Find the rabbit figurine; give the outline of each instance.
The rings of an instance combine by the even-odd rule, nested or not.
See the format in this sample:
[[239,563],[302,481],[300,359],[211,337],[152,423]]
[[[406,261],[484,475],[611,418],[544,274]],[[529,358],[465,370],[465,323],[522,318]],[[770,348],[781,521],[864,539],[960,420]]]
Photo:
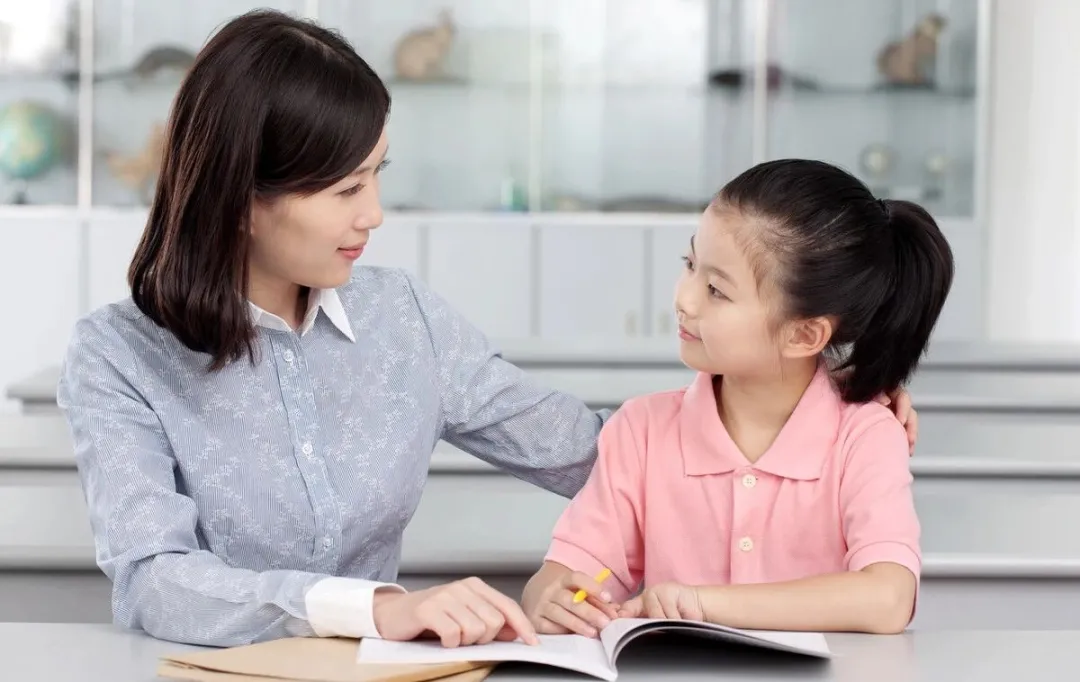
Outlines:
[[441,65],[452,44],[456,30],[449,10],[445,9],[440,12],[438,23],[433,26],[413,30],[400,39],[395,49],[394,60],[397,78],[404,80],[430,80],[441,75]]
[[945,18],[937,14],[930,14],[923,18],[912,33],[904,39],[889,44],[880,53],[878,59],[878,67],[889,83],[900,85],[929,85],[930,79],[928,72],[937,51],[937,41],[946,24]]

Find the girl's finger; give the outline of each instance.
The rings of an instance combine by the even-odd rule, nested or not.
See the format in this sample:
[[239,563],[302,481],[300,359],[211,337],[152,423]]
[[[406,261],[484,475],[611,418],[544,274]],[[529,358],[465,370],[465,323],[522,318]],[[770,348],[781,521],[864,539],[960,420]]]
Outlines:
[[566,629],[572,633],[592,638],[597,636],[597,630],[588,623],[555,602],[548,602],[542,616],[556,625]]

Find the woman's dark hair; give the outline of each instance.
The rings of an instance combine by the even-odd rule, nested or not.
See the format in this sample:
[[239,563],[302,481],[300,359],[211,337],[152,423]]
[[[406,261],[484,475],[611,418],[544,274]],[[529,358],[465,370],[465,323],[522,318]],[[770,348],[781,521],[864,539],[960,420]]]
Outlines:
[[253,11],[227,22],[203,47],[178,90],[168,122],[161,168],[149,218],[127,273],[134,303],[157,324],[169,330],[188,348],[211,355],[211,372],[247,354],[254,361],[254,331],[247,303],[248,258],[251,209],[255,200],[270,200],[286,194],[309,195],[329,187],[357,169],[376,146],[389,114],[390,96],[383,82],[342,37],[313,23],[272,11]]
[[909,201],[876,199],[864,184],[850,174],[824,162],[790,159],[766,162],[747,170],[723,187],[712,204],[716,210],[731,208],[762,223],[760,231],[744,236],[744,241],[757,241],[757,249],[749,249],[760,278],[768,278],[780,294],[784,319],[832,318],[836,325],[827,351],[836,359],[842,397],[849,402],[867,402],[879,394],[892,392],[906,382],[922,357],[952,284],[954,265],[951,248],[932,217],[921,207]]

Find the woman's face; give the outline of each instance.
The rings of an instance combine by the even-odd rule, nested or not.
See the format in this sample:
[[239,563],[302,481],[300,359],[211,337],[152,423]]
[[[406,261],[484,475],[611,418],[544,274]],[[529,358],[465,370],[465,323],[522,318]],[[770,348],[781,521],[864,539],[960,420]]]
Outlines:
[[285,196],[267,205],[257,202],[252,214],[250,265],[252,277],[257,277],[264,286],[271,281],[316,289],[333,288],[345,284],[351,275],[354,262],[359,258],[369,239],[370,232],[381,224],[383,218],[379,194],[379,174],[386,161],[387,141],[385,129],[376,146],[356,171],[341,181],[311,196]]

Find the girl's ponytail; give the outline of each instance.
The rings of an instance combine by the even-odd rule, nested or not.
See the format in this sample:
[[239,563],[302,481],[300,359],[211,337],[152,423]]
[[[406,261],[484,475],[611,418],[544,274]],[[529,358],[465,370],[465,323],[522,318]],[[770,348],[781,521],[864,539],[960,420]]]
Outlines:
[[852,342],[844,365],[849,371],[841,388],[844,399],[850,402],[865,402],[880,394],[892,392],[904,383],[915,369],[928,344],[932,332],[950,289],[954,273],[954,261],[948,242],[931,216],[919,205],[903,200],[878,200],[886,218],[893,260],[889,293],[873,314],[868,325]]

